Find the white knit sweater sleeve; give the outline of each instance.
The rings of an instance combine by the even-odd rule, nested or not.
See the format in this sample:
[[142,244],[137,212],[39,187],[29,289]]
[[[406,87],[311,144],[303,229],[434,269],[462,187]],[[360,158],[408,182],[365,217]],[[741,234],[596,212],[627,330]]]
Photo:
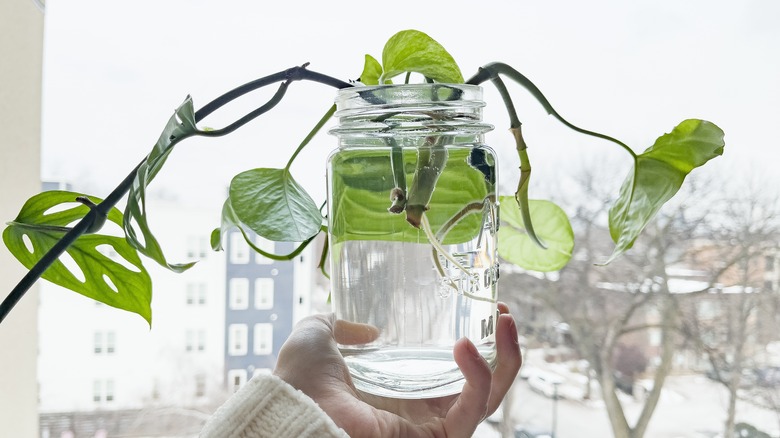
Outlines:
[[203,428],[200,435],[201,438],[240,438],[293,437],[297,438],[316,437],[348,437],[346,433],[340,429],[312,399],[277,377],[272,375],[259,375],[254,377],[216,411]]

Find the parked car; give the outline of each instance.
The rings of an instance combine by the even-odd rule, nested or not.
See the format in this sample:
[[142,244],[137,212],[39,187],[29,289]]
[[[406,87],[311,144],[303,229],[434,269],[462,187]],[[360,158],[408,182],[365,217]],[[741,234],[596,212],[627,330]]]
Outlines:
[[532,390],[551,398],[557,394],[559,398],[561,394],[559,392],[557,386],[564,382],[564,378],[556,374],[540,370],[538,370],[528,377],[528,383]]
[[552,432],[547,428],[536,426],[529,426],[517,426],[514,432],[514,438],[552,438]]

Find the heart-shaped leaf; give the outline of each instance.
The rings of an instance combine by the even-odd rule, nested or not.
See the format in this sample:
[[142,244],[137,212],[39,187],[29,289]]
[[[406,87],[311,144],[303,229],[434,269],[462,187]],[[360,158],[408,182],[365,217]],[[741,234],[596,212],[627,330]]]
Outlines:
[[451,55],[437,42],[425,33],[414,30],[406,30],[397,33],[390,38],[383,49],[382,58],[382,64],[384,71],[377,82],[382,84],[386,81],[402,73],[409,72],[419,73],[437,82],[446,83],[463,83],[464,79],[457,64]]
[[691,119],[682,122],[669,133],[658,138],[654,145],[636,157],[635,165],[621,187],[619,197],[609,212],[610,235],[617,246],[605,264],[609,263],[631,247],[640,233],[665,202],[676,194],[689,172],[723,153],[724,143],[724,132],[713,123],[701,120]]
[[514,198],[509,196],[501,196],[500,203],[501,225],[498,232],[498,252],[502,258],[525,269],[542,272],[549,272],[558,270],[564,267],[571,258],[574,245],[574,234],[566,213],[558,206],[550,201],[542,200],[530,200],[528,204],[532,222],[535,226],[536,234],[547,244],[547,249],[542,248],[532,240],[526,231],[520,209]]
[[370,55],[366,54],[365,57],[364,67],[363,71],[360,76],[360,81],[365,85],[379,85],[379,78],[382,73],[382,67],[378,60]]
[[[144,267],[136,250],[122,237],[88,234],[79,237],[66,251],[76,264],[79,272],[72,272],[58,259],[43,273],[42,278],[108,305],[138,314],[151,325],[151,279]],[[90,211],[87,206],[75,203],[76,198],[85,195],[63,191],[47,191],[34,196],[27,201],[19,214],[3,232],[4,243],[14,255],[26,268],[31,269],[67,232],[68,226],[84,217]],[[108,214],[108,220],[122,226],[122,213],[114,207]],[[93,197],[87,197],[97,204],[103,200]],[[113,249],[106,254],[99,249]]]
[[307,192],[295,181],[287,169],[277,169],[261,168],[243,172],[235,176],[231,182],[229,192],[230,203],[237,219],[259,235],[273,241],[283,241],[302,242],[317,234],[321,228],[323,219],[319,209]]

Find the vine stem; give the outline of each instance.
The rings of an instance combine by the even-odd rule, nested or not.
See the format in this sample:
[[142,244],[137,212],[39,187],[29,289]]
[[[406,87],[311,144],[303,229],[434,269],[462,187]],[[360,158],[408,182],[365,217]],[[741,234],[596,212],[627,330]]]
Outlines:
[[[0,324],[30,288],[59,257],[82,235],[98,231],[100,222],[104,221],[110,210],[128,193],[134,182],[139,169],[146,161],[145,157],[101,203],[90,207],[90,211],[51,248],[27,273],[0,304]],[[213,137],[226,135],[273,108],[282,98],[287,87],[291,82],[305,80],[316,82],[340,89],[352,87],[350,83],[307,69],[308,63],[300,65],[251,81],[225,93],[207,104],[195,113],[195,121],[198,122],[228,103],[250,92],[274,83],[283,82],[276,94],[265,104],[249,113],[235,122],[222,129],[211,131],[201,131],[199,135]]]
[[637,155],[631,148],[624,143],[610,136],[581,128],[569,122],[560,115],[553,107],[538,87],[525,76],[512,67],[504,63],[495,62],[487,64],[479,69],[478,73],[466,81],[467,84],[478,85],[488,80],[492,80],[500,75],[505,75],[528,90],[535,99],[544,107],[548,114],[552,115],[563,124],[571,129],[581,133],[603,139],[618,144],[636,160]]

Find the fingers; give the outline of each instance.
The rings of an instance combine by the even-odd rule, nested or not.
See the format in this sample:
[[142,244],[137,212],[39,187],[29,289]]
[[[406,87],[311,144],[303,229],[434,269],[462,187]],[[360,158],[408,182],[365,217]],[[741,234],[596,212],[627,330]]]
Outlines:
[[336,341],[341,344],[346,345],[366,344],[376,340],[379,336],[380,332],[378,328],[368,324],[356,323],[343,320],[336,320],[334,331]]
[[517,329],[513,317],[507,313],[500,315],[497,323],[496,338],[496,342],[497,364],[493,374],[488,412],[491,413],[495,411],[514,382],[518,372],[522,364],[522,359],[517,334]]
[[448,437],[470,437],[479,423],[483,420],[487,413],[488,402],[490,398],[492,376],[489,366],[472,342],[464,338],[458,341],[454,348],[454,358],[465,378],[466,382],[462,391],[455,403],[447,413],[444,424]]

